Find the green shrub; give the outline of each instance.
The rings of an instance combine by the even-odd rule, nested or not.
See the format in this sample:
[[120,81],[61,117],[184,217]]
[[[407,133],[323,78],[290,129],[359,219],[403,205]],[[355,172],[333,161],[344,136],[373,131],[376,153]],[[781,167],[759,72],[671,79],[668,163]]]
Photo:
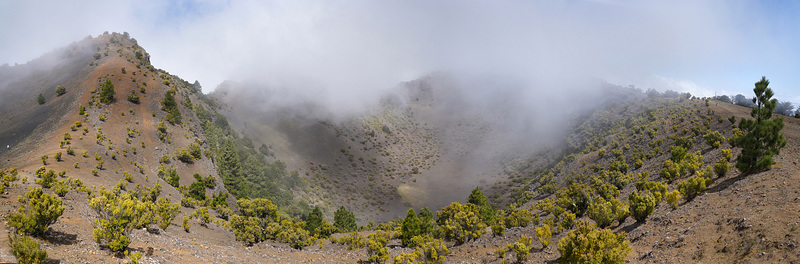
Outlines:
[[629,196],[629,200],[630,212],[633,217],[639,222],[644,222],[648,216],[652,214],[656,205],[656,198],[648,190],[643,192],[632,192]]
[[714,166],[714,171],[718,177],[722,177],[726,175],[730,169],[730,165],[726,159],[722,158],[717,161]]
[[323,218],[323,220],[320,226],[312,232],[309,233],[319,238],[324,239],[328,238],[337,231],[335,227],[331,224],[325,220]]
[[671,149],[671,156],[670,160],[676,163],[678,163],[684,160],[686,153],[687,155],[687,150],[684,148],[680,146],[673,146]]
[[188,195],[193,198],[199,201],[202,201],[206,199],[205,190],[206,192],[205,185],[203,182],[195,181],[189,186],[188,191]]
[[390,237],[390,233],[381,231],[378,231],[368,236],[366,244],[367,246],[368,262],[381,263],[385,261],[389,258],[388,250],[386,246]]
[[455,241],[457,245],[462,244],[467,241],[479,238],[485,231],[486,226],[477,215],[478,207],[473,204],[468,204],[464,205],[454,202],[447,206],[437,213],[439,224],[445,238]]
[[64,95],[66,92],[66,90],[64,86],[62,85],[60,85],[55,88],[55,91],[58,97],[59,96]]
[[613,199],[609,202],[611,202],[615,211],[616,219],[618,223],[618,224],[622,224],[630,215],[629,205],[620,201],[617,199]]
[[494,221],[496,222],[491,225],[493,236],[504,236],[506,227],[504,223],[504,221]]
[[678,188],[681,194],[687,201],[691,201],[703,191],[713,182],[710,178],[699,175],[692,177],[688,178],[686,181],[679,183]]
[[11,252],[17,259],[18,263],[43,263],[47,258],[47,254],[45,250],[41,248],[40,244],[35,240],[28,236],[13,233],[8,235],[8,244]]
[[190,143],[189,148],[189,153],[192,157],[194,159],[201,159],[202,157],[201,149],[199,145],[194,143]]
[[39,177],[40,177],[40,179],[36,179],[36,183],[40,185],[44,188],[48,188],[48,189],[52,187],[56,180],[56,172],[53,170],[49,170],[45,171],[44,168],[45,167],[41,167],[36,171],[35,175]]
[[667,190],[668,184],[663,182],[653,182],[649,181],[647,177],[647,172],[639,174],[639,179],[637,180],[636,187],[638,191],[642,191],[646,190],[651,192],[656,199],[656,203],[660,203],[660,202]]
[[257,218],[237,215],[230,216],[229,225],[231,230],[234,234],[236,240],[244,242],[249,245],[262,241],[262,231],[259,225],[259,222]]
[[670,182],[671,182],[681,177],[682,173],[683,174],[680,166],[679,163],[676,163],[671,160],[665,160],[662,164],[663,167],[659,175],[660,176]]
[[126,250],[124,253],[129,259],[129,264],[140,264],[140,260],[142,256],[142,253],[140,252],[130,252]]
[[182,227],[183,227],[185,232],[190,232],[191,223],[189,221],[189,217],[184,215],[182,223]]
[[576,215],[571,212],[567,211],[568,212],[564,212],[561,216],[561,220],[558,224],[559,227],[563,230],[568,230],[573,228],[575,223]]
[[718,131],[713,131],[715,132],[709,132],[703,135],[703,137],[706,142],[706,144],[713,148],[718,148],[720,147],[722,143],[726,141],[725,137]]
[[182,207],[191,208],[195,208],[195,207],[198,203],[198,201],[191,197],[187,196],[181,198],[180,204]]
[[543,246],[543,249],[548,248],[551,243],[552,234],[550,226],[551,225],[545,224],[541,226],[536,228],[535,231],[537,237],[539,241]]
[[631,247],[628,241],[624,240],[628,233],[622,232],[615,235],[613,231],[606,229],[596,229],[595,225],[591,224],[587,221],[579,221],[576,229],[571,231],[563,238],[558,242],[558,249],[561,254],[562,261],[568,263],[623,263],[631,251]]
[[607,202],[604,198],[600,197],[596,197],[592,202],[589,207],[586,214],[590,219],[594,220],[598,227],[603,228],[609,226],[617,220],[616,215],[614,212],[614,207],[611,202]]
[[697,172],[697,171],[702,165],[703,156],[702,155],[700,151],[698,151],[694,153],[687,154],[685,158],[681,164],[681,171],[687,171],[692,174]]
[[67,182],[63,181],[55,180],[55,181],[51,188],[54,192],[54,193],[60,197],[64,197],[68,191],[69,189],[69,185]]
[[32,235],[41,235],[48,230],[50,225],[54,223],[63,214],[64,208],[61,200],[48,194],[43,192],[41,188],[33,187],[23,196],[19,196],[18,201],[23,204],[15,213],[11,213],[8,217],[8,225],[12,227],[17,231]]
[[732,153],[731,149],[722,149],[721,152],[723,156],[726,160],[726,161],[730,161],[732,158]]
[[179,211],[179,204],[175,203],[171,203],[170,198],[163,197],[165,198],[159,198],[156,203],[156,209],[159,216],[158,224],[161,229],[164,230],[169,226]]
[[[672,138],[675,142],[676,145],[681,147],[688,151],[690,149],[694,146],[694,139],[693,135],[687,135],[682,137],[677,135],[672,137]],[[688,130],[684,128],[683,133],[683,134],[687,134]]]
[[331,242],[334,243],[345,245],[347,245],[348,250],[352,250],[358,248],[365,247],[366,245],[366,241],[365,241],[363,236],[362,236],[357,232],[352,232],[348,235],[340,237],[338,240],[331,239]]
[[132,89],[130,94],[127,96],[127,100],[132,103],[137,104],[141,103],[140,102],[140,96],[136,94],[135,90]]
[[578,217],[582,217],[591,202],[591,197],[593,192],[591,188],[585,184],[581,183],[573,183],[567,188],[559,189],[556,195],[557,199],[555,204],[572,212]]
[[[239,199],[237,202],[237,206],[240,212],[244,216],[255,217],[263,219],[274,219],[277,215],[277,207],[269,199],[261,198],[255,199]],[[321,218],[321,211],[319,211],[320,220]]]
[[187,149],[180,149],[176,155],[176,158],[181,161],[185,163],[192,163],[193,161],[193,157]]
[[216,187],[216,179],[213,175],[209,175],[203,178],[203,182],[206,186],[208,188],[212,188]]
[[532,238],[526,235],[522,235],[517,242],[510,244],[506,246],[509,250],[514,252],[516,257],[517,263],[522,263],[526,261],[530,254],[531,246],[532,242]]
[[101,217],[95,221],[94,226],[93,235],[97,243],[105,242],[112,251],[122,252],[131,242],[128,237],[131,230],[135,228],[146,228],[152,223],[156,217],[157,209],[156,205],[151,201],[144,201],[137,198],[128,192],[121,192],[120,186],[124,186],[124,182],[120,181],[117,188],[116,186],[112,192],[107,191],[101,187],[100,194],[89,201],[90,206]]
[[170,158],[168,155],[164,154],[160,157],[159,158],[159,163],[164,164],[169,164],[171,159]]
[[622,190],[626,186],[632,181],[632,177],[623,173],[623,172],[616,170],[604,170],[599,172],[598,176],[604,181],[610,183],[615,186],[618,190]]
[[37,102],[40,106],[41,105],[45,103],[45,97],[40,93],[37,97]]
[[437,239],[431,239],[426,236],[424,240],[421,236],[419,240],[423,240],[425,242],[419,241],[416,243],[422,245],[416,249],[421,251],[423,257],[426,263],[443,263],[446,261],[446,257],[449,253],[449,250],[445,244],[441,240]]
[[180,178],[180,177],[177,173],[175,168],[170,168],[162,171],[161,168],[158,172],[160,177],[165,181],[172,186],[176,188],[179,186]]
[[515,209],[507,216],[503,220],[506,228],[521,227],[527,227],[532,220],[533,219],[533,215],[530,211],[526,210],[519,209]]
[[666,194],[666,198],[667,202],[673,209],[677,209],[677,208],[679,205],[679,200],[681,199],[681,195],[679,191],[677,190],[673,190],[672,192],[669,192]]
[[540,200],[536,202],[536,204],[531,207],[533,207],[544,212],[550,213],[556,216],[559,216],[562,212],[563,214],[564,209],[555,204],[555,203],[552,199],[548,198]]
[[157,126],[157,135],[159,139],[163,142],[167,137],[167,130],[166,126],[162,120]]

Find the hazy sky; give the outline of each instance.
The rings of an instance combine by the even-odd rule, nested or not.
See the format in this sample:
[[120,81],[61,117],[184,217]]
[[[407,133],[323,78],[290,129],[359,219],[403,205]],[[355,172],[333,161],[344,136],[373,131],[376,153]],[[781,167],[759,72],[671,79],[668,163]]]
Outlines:
[[44,53],[89,35],[96,36],[104,31],[129,32],[151,55],[153,64],[189,81],[199,80],[207,93],[224,80],[257,80],[273,87],[289,87],[310,95],[324,94],[338,103],[354,96],[372,97],[402,81],[410,80],[434,71],[449,71],[469,74],[506,76],[534,86],[577,77],[596,77],[621,85],[633,84],[640,88],[673,89],[703,96],[741,93],[751,97],[753,84],[766,74],[778,99],[800,102],[800,1],[618,1],[612,0],[578,1],[301,1],[28,1],[0,0],[0,63],[24,63]]

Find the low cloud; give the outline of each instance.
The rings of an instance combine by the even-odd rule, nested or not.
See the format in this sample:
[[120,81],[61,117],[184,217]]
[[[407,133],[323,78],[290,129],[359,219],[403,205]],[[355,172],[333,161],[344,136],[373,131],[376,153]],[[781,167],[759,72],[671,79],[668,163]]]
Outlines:
[[[0,2],[0,46],[0,62],[22,63],[43,53],[90,34],[96,35],[106,31],[127,31],[151,53],[155,65],[190,81],[199,80],[207,93],[225,80],[253,82],[302,97],[311,97],[327,105],[356,109],[375,100],[399,82],[411,80],[438,70],[465,76],[503,76],[526,85],[518,88],[537,92],[552,89],[578,93],[583,87],[558,87],[559,80],[579,78],[597,78],[624,85],[634,84],[640,87],[650,83],[657,89],[653,76],[663,76],[665,87],[695,89],[699,95],[718,90],[746,92],[751,83],[762,75],[785,82],[783,86],[800,85],[785,71],[755,72],[747,65],[760,58],[778,62],[794,40],[782,31],[773,33],[775,27],[766,16],[770,9],[751,2],[701,1],[642,2],[638,1],[389,1],[208,1],[85,1],[78,4],[55,1]],[[742,79],[728,80],[734,70]]]

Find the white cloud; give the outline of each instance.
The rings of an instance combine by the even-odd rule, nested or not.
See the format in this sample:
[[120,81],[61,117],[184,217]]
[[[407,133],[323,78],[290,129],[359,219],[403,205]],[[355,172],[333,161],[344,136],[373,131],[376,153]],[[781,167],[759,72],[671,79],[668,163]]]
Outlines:
[[[758,53],[789,50],[783,41],[770,45],[770,37],[760,33],[770,21],[752,13],[757,3],[720,1],[453,1],[210,1],[84,1],[77,3],[58,1],[0,1],[0,62],[25,62],[47,51],[89,35],[97,35],[104,31],[127,31],[151,53],[153,64],[191,81],[200,80],[208,92],[224,79],[257,80],[274,88],[280,87],[323,98],[332,104],[348,105],[373,98],[396,83],[438,70],[457,72],[473,75],[504,75],[521,80],[535,90],[548,88],[535,86],[540,83],[556,83],[562,79],[593,77],[616,81],[621,84],[653,82],[652,76],[668,76],[663,85],[700,93],[731,88],[726,72],[744,71],[750,74],[751,60],[759,58]],[[777,61],[780,56],[770,55],[770,60]]]

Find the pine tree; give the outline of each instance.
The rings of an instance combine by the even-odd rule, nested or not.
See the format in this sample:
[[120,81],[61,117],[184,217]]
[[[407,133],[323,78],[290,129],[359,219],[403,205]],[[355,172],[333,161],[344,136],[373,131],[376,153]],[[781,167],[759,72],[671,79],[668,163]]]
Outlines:
[[321,210],[318,205],[314,207],[314,208],[309,214],[306,219],[306,221],[305,230],[306,230],[313,233],[318,227],[322,225],[323,217]]
[[218,163],[219,173],[228,191],[236,198],[243,198],[248,196],[247,185],[244,180],[241,171],[241,166],[240,157],[236,150],[232,139],[228,139],[223,143],[218,155],[219,159]]
[[99,95],[100,97],[100,101],[105,104],[109,104],[113,102],[114,98],[112,97],[115,95],[114,86],[110,79],[106,78],[106,79],[102,85],[101,83],[101,90]]
[[423,207],[419,212],[418,217],[420,220],[420,228],[422,234],[432,234],[437,227],[434,216],[433,212],[427,207]]
[[477,186],[472,192],[468,198],[468,203],[476,205],[480,208],[478,215],[481,220],[486,224],[489,225],[493,223],[495,214],[493,208],[488,204],[488,200]]
[[418,245],[412,245],[411,240],[414,236],[421,235],[420,222],[419,218],[417,217],[413,208],[410,208],[407,213],[407,215],[402,224],[400,237],[401,243],[404,247],[413,247]]
[[334,214],[334,226],[342,232],[348,232],[355,231],[358,229],[355,218],[354,214],[346,209],[344,206],[340,206]]
[[180,112],[178,108],[178,105],[175,99],[176,90],[173,88],[166,92],[164,97],[161,102],[163,111],[167,112],[166,120],[172,124],[180,124],[182,117]]
[[761,80],[755,84],[754,90],[755,96],[752,100],[755,105],[751,112],[751,116],[756,120],[742,118],[739,125],[745,135],[734,137],[732,140],[733,145],[743,149],[737,159],[736,167],[741,171],[747,173],[770,169],[775,163],[772,157],[780,153],[780,149],[786,146],[786,142],[781,131],[784,128],[783,119],[779,117],[775,118],[772,116],[777,103],[777,99],[771,99],[774,94],[772,90],[768,87],[769,81],[763,75]]

